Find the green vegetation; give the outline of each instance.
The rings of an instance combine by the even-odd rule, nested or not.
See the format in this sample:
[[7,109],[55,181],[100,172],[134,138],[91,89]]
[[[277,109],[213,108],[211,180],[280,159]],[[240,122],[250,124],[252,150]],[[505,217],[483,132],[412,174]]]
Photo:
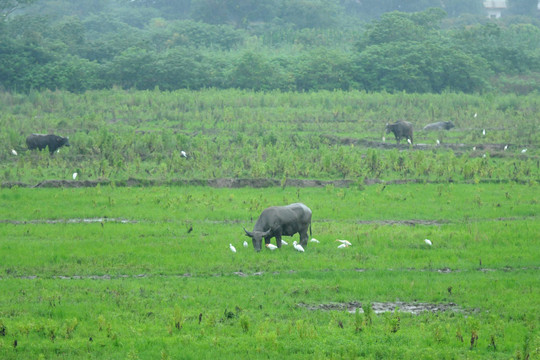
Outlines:
[[[343,0],[245,0],[240,3],[236,0],[132,1],[27,0],[23,1],[1,0],[0,6],[0,82],[2,90],[25,92],[46,89],[76,92],[117,87],[127,89],[154,90],[202,89],[206,88],[295,91],[350,90],[422,93],[453,91],[471,93],[492,91],[526,94],[540,90],[540,27],[534,0],[508,0],[509,8],[501,20],[488,20],[481,0],[410,0],[403,2],[388,0],[349,1]],[[16,3],[24,6],[13,12]]]
[[[497,184],[417,184],[413,185],[377,185],[364,188],[322,188],[214,189],[206,187],[181,187],[49,189],[0,188],[0,255],[0,357],[4,359],[29,358],[274,358],[445,358],[536,359],[540,356],[538,256],[539,211],[538,185]],[[306,253],[297,253],[290,244],[280,250],[257,253],[241,244],[246,239],[241,226],[251,227],[262,209],[268,205],[303,201],[314,210],[313,234],[321,243],[309,243]],[[414,315],[400,310],[375,315],[369,305],[384,302],[455,304],[447,311]],[[361,304],[365,312],[310,310],[331,303]],[[354,246],[339,250],[335,238],[349,239]],[[227,248],[230,242],[239,250],[235,255]],[[423,242],[425,238],[432,239],[431,248]]]
[[[0,154],[0,181],[5,182],[21,182],[33,185],[47,179],[71,180],[73,172],[79,173],[78,181],[107,179],[124,185],[130,178],[165,183],[189,179],[248,178],[296,179],[349,180],[360,185],[366,179],[460,182],[539,181],[538,152],[540,136],[537,116],[540,103],[539,96],[440,94],[395,94],[352,92],[283,93],[278,91],[267,93],[236,90],[177,91],[173,92],[108,90],[87,92],[80,95],[59,91],[32,92],[27,94],[0,93],[0,138],[4,150]],[[26,152],[25,137],[30,133],[52,133],[70,137],[71,146],[50,157],[47,152]],[[400,118],[411,121],[415,129],[415,146],[410,150],[405,144],[397,147],[392,134],[384,134],[385,123]],[[446,132],[422,132],[423,125],[437,121],[453,121],[457,128]],[[188,159],[181,156],[181,150],[188,152]],[[17,157],[10,153],[11,148],[18,152]],[[435,145],[438,138],[442,146]]]

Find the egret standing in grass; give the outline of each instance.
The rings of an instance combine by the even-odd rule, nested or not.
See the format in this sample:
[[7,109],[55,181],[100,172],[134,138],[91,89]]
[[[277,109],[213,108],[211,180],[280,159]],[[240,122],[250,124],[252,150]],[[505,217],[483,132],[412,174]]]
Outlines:
[[243,244],[244,247],[248,247],[248,245],[247,241],[244,241]]
[[187,157],[187,153],[186,152],[182,150],[181,152],[181,156],[185,157],[186,159]]
[[282,245],[288,245],[288,244],[285,240],[281,240]]
[[486,132],[484,128],[482,132],[483,136],[487,135],[486,134]]
[[385,141],[385,136],[383,136],[382,138],[383,144]]
[[337,247],[340,248],[345,248],[349,246],[348,244],[344,243],[341,244]]
[[432,246],[432,242],[428,239],[425,239],[424,241],[427,245]]
[[234,253],[236,253],[236,249],[231,243],[230,246],[229,245],[231,251]]
[[319,243],[320,243],[320,241],[314,238],[313,237],[310,241],[310,242]]
[[507,150],[508,146],[509,145],[505,145],[504,150],[505,152]]
[[266,247],[271,250],[273,251],[274,250],[278,248],[276,245],[270,244],[266,244]]
[[348,246],[352,246],[352,243],[351,243],[347,240],[336,239],[336,241],[337,241]]
[[299,244],[295,241],[293,243],[294,248],[298,251],[301,252],[305,252],[304,248]]
[[74,172],[72,176],[73,178],[74,181],[77,177],[78,173],[76,172]]
[[528,150],[526,148],[522,150],[521,153],[524,153]]
[[15,149],[12,149],[11,152],[13,155],[17,156],[18,155]]
[[407,141],[409,145],[412,145],[412,143],[410,139],[408,137]]
[[440,144],[440,142],[438,138],[436,141],[437,146],[441,145]]

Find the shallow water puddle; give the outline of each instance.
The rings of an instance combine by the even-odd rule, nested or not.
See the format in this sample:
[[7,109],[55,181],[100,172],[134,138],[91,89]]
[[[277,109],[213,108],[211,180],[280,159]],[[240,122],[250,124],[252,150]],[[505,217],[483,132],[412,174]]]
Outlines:
[[[454,303],[439,304],[412,302],[413,303],[401,302],[374,302],[371,304],[374,313],[378,314],[388,312],[393,312],[397,307],[399,312],[406,313],[410,313],[416,315],[424,311],[435,312],[453,311],[454,312],[463,311]],[[299,307],[303,307],[309,310],[338,311],[346,311],[350,313],[355,313],[358,308],[360,313],[363,313],[362,304],[359,302],[335,303],[331,303],[310,305],[302,303],[298,304]]]

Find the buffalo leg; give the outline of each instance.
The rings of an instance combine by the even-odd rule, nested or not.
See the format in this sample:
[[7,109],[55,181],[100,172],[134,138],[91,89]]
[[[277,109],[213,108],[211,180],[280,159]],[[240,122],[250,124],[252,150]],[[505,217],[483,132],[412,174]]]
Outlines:
[[281,235],[276,235],[276,244],[278,248],[281,248],[282,243],[281,239]]
[[307,231],[300,233],[300,245],[302,245],[302,247],[306,247],[308,242],[308,236]]

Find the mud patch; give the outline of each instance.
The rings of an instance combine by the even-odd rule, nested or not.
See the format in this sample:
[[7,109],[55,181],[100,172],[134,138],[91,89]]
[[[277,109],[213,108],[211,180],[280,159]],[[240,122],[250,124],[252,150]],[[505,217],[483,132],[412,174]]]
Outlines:
[[[388,312],[392,312],[398,309],[398,312],[409,313],[417,315],[423,312],[445,312],[449,311],[454,312],[464,311],[453,303],[437,304],[413,302],[414,303],[400,302],[373,302],[371,305],[374,312],[377,314]],[[364,313],[361,302],[354,302],[338,303],[331,303],[311,305],[302,303],[299,303],[298,306],[314,311],[318,310],[327,311],[346,311],[350,313],[355,313],[358,308],[359,313]]]
[[32,224],[79,224],[83,223],[87,224],[94,223],[112,223],[133,224],[138,223],[137,221],[119,218],[77,218],[73,219],[39,219],[22,221],[12,220],[0,220],[0,223],[4,223],[17,225]]

